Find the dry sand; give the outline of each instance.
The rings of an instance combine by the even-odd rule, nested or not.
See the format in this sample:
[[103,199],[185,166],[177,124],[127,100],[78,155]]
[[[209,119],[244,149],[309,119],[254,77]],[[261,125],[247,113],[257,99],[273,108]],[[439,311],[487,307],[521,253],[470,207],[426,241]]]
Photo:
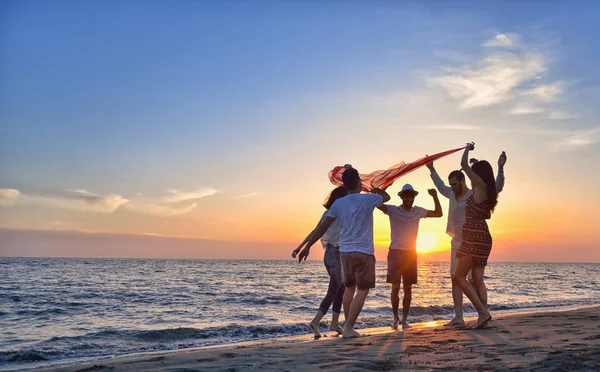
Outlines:
[[494,315],[493,328],[485,330],[469,330],[451,329],[441,326],[442,322],[424,323],[407,330],[393,331],[386,329],[358,330],[365,336],[355,339],[343,339],[330,334],[319,340],[311,340],[310,335],[258,342],[230,345],[225,347],[182,350],[170,353],[159,353],[115,358],[87,365],[78,365],[60,369],[70,371],[168,371],[173,372],[196,371],[309,371],[324,370],[347,371],[442,370],[446,371],[471,370],[503,371],[508,370],[553,371],[600,371],[600,307],[591,307],[582,309],[501,315]]

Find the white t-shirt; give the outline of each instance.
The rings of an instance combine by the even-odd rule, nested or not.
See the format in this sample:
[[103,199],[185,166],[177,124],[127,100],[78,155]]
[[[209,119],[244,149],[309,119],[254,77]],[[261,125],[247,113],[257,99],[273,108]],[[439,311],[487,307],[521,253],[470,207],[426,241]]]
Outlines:
[[[340,225],[338,220],[336,219],[330,226],[321,239],[322,246],[325,250],[329,244],[334,246],[339,247],[340,241]],[[327,216],[328,210],[326,210],[323,214],[320,221],[321,223],[325,220]]]
[[394,206],[388,205],[387,214],[390,220],[391,234],[391,241],[389,249],[416,250],[416,243],[420,219],[427,216],[428,210],[417,206],[414,206],[408,211],[401,206]]
[[383,199],[381,195],[375,194],[365,194],[353,193],[336,200],[328,211],[327,216],[336,218],[340,225],[340,252],[357,252],[374,255],[373,230],[373,210],[378,206],[382,205]]

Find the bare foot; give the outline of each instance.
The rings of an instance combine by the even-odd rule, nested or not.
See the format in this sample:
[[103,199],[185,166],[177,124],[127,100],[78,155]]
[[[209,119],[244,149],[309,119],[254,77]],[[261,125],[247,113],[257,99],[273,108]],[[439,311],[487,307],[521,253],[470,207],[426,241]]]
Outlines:
[[485,322],[481,325],[479,329],[489,329],[495,327],[489,322],[491,321],[487,321]]
[[392,322],[391,328],[395,330],[398,329],[399,321],[398,319],[394,319],[393,324]]
[[342,335],[343,338],[354,338],[362,336],[358,333],[358,332],[353,329],[347,330],[345,329]]
[[330,330],[339,333],[337,334],[341,334],[343,333],[343,329],[338,325],[340,324],[331,324],[330,326]]
[[317,339],[321,337],[321,335],[319,331],[318,325],[311,322],[307,325],[313,330],[315,339]]
[[482,325],[490,320],[491,320],[491,314],[487,313],[480,316],[479,317],[477,321],[471,328],[472,329],[481,329]]
[[402,328],[405,329],[412,328],[411,324],[410,326],[405,320],[403,323],[402,321]]
[[462,326],[466,324],[462,318],[457,318],[455,317],[449,322],[443,325],[446,326]]

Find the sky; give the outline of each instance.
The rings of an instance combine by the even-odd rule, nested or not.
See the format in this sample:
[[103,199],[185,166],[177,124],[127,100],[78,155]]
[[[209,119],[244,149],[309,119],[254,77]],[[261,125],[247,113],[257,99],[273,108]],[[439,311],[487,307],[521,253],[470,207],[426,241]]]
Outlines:
[[[490,160],[496,170],[500,151],[507,151],[506,185],[489,225],[495,242],[490,261],[600,261],[598,218],[600,173],[600,87],[598,3],[587,1],[521,2],[405,2],[371,1],[328,2],[60,1],[3,1],[0,8],[0,256],[32,256],[219,258],[285,259],[320,220],[323,201],[333,187],[326,174],[335,166],[350,163],[363,174],[475,142],[473,157]],[[423,260],[449,260],[449,242],[445,217],[421,221],[418,249]],[[396,194],[406,182],[421,192],[414,204],[433,210],[433,202],[425,190],[433,186],[425,167],[402,178],[388,189],[394,205],[401,203]],[[384,260],[389,242],[389,222],[384,214],[375,210],[374,228],[377,259]],[[442,178],[459,167],[460,152],[434,163]],[[319,260],[323,255],[318,242],[310,257]],[[442,198],[442,207],[446,213],[449,202]]]

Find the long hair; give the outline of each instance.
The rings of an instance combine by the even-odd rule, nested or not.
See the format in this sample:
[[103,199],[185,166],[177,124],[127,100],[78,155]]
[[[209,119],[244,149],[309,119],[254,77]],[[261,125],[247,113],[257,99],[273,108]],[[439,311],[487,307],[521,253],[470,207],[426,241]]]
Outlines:
[[331,191],[330,195],[328,197],[325,201],[323,205],[326,209],[330,209],[333,204],[336,200],[345,196],[349,194],[348,193],[345,187],[341,186],[339,186]]
[[498,194],[496,189],[496,185],[494,173],[493,169],[489,162],[483,160],[474,162],[472,166],[472,170],[484,181],[487,187],[487,203],[490,209],[490,212],[493,212],[498,202]]

